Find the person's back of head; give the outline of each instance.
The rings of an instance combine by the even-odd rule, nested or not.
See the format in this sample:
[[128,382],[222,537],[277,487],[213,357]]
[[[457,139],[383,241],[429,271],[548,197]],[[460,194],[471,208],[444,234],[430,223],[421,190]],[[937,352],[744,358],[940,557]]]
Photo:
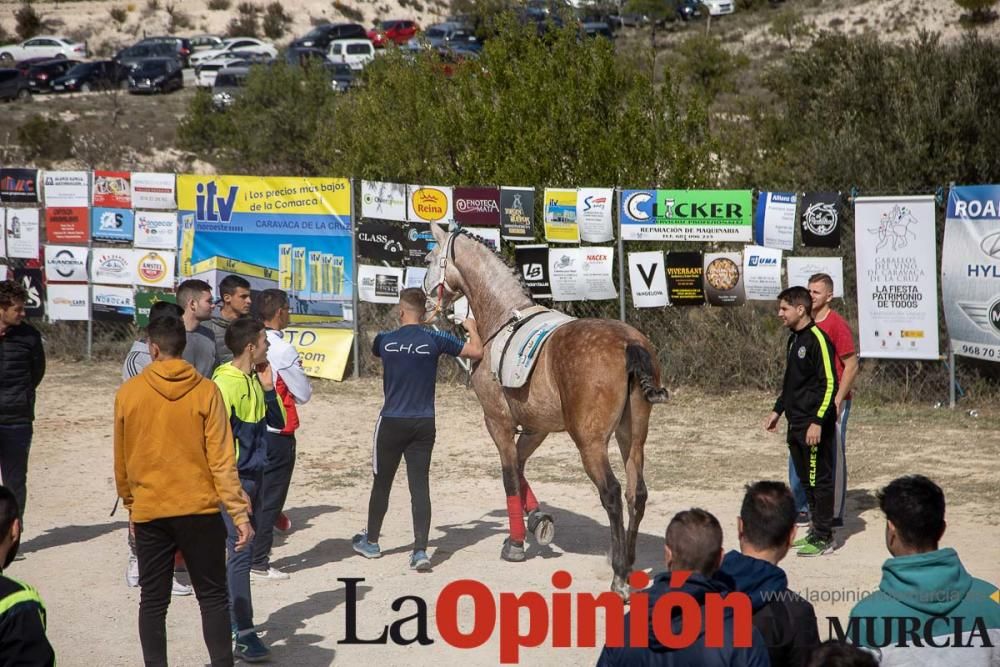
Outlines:
[[0,562],[2,566],[0,570],[6,569],[13,560],[17,553],[19,545],[21,528],[19,516],[20,512],[18,502],[13,492],[7,486],[0,486]]
[[286,291],[274,288],[263,290],[256,299],[257,309],[257,313],[263,322],[271,322],[278,316],[281,310],[289,307],[289,300]]
[[797,511],[794,498],[788,486],[782,482],[774,481],[759,481],[747,487],[741,508],[739,525],[741,550],[771,555],[772,562],[780,561],[787,553],[793,540],[796,526]]
[[182,319],[167,315],[162,315],[151,320],[147,328],[147,336],[150,349],[150,354],[154,361],[181,358],[186,345],[186,331]]
[[418,288],[406,288],[400,291],[399,303],[400,311],[399,315],[401,320],[403,319],[420,321],[426,312],[426,307],[427,299],[422,289]]
[[871,653],[847,643],[834,640],[829,640],[816,648],[810,655],[807,667],[878,667],[878,661]]
[[938,550],[938,544],[945,530],[945,499],[942,489],[930,479],[922,475],[908,475],[894,480],[877,494],[879,505],[888,522],[886,529],[886,546],[892,555],[897,556]]
[[172,317],[178,319],[183,318],[183,309],[177,304],[166,301],[159,301],[150,306],[149,321],[166,317]]
[[247,348],[248,345],[255,344],[258,340],[259,334],[264,328],[263,323],[249,316],[244,316],[238,318],[232,322],[226,331],[225,336],[225,342],[227,347],[235,357],[240,357]]
[[700,573],[709,578],[718,570],[722,557],[722,544],[723,536],[721,527],[717,519],[711,513],[699,508],[693,508],[678,513],[672,518],[666,530],[665,541],[667,564],[670,571],[687,570]]

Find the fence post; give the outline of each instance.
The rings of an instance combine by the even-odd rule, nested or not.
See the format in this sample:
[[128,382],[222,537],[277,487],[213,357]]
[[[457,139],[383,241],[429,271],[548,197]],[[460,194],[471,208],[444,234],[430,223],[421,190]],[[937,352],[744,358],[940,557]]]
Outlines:
[[353,319],[352,323],[353,337],[353,378],[357,380],[360,376],[360,364],[359,357],[360,313],[358,295],[358,256],[355,237],[356,231],[355,201],[356,195],[356,178],[351,178],[349,182],[351,186],[350,207],[350,229],[352,264],[352,299]]
[[956,406],[956,383],[955,360],[954,352],[949,340],[949,352],[948,356],[949,376],[949,408],[954,409]]
[[86,342],[86,353],[85,357],[88,362],[92,360],[93,336],[93,314],[92,310],[93,294],[93,285],[92,278],[89,274],[90,259],[93,251],[93,240],[88,240],[87,248],[88,248],[87,258],[88,270],[88,287],[87,308],[88,310]]
[[[626,322],[625,270],[624,269],[626,258],[624,252],[624,242],[623,242],[621,225],[619,216],[617,235],[617,240],[619,260],[618,264],[619,284],[619,318],[621,322]],[[621,188],[615,187],[615,197],[613,203],[614,210],[614,202],[618,202],[620,209]]]

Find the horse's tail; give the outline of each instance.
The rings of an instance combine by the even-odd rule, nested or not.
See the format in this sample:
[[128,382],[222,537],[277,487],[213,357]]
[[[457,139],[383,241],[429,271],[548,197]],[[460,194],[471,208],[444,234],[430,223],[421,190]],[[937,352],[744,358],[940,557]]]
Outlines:
[[645,398],[651,404],[667,402],[668,392],[665,388],[658,386],[657,370],[655,368],[653,358],[645,347],[637,343],[629,343],[626,347],[626,369],[630,382],[634,379],[638,382]]

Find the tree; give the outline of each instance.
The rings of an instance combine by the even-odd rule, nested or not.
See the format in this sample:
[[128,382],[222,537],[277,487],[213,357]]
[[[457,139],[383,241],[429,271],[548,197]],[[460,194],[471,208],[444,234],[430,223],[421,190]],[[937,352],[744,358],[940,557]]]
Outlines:
[[677,69],[684,81],[706,96],[710,102],[723,92],[728,92],[734,89],[733,76],[746,61],[745,56],[736,57],[726,50],[718,38],[705,34],[694,34],[679,44],[676,50],[679,61]]
[[674,8],[672,0],[628,0],[625,5],[625,12],[636,14],[649,18],[651,47],[655,54],[656,48],[656,35],[657,27],[670,16]]
[[47,27],[47,23],[30,2],[25,1],[15,13],[16,28],[15,29],[19,37],[23,40],[29,39],[43,32]]

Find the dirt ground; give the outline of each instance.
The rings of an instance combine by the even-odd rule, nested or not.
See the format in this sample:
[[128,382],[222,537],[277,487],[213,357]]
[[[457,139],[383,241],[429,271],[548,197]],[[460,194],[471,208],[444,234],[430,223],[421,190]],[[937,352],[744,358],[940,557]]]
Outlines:
[[[273,564],[291,574],[290,581],[254,583],[255,619],[273,649],[274,665],[313,666],[379,661],[382,665],[496,665],[499,657],[499,629],[485,645],[465,651],[442,642],[435,623],[435,600],[445,584],[465,577],[485,583],[494,593],[536,591],[551,600],[551,574],[562,569],[573,575],[573,592],[604,592],[610,583],[607,518],[567,436],[552,436],[529,464],[528,476],[544,506],[554,514],[558,532],[551,548],[530,547],[528,561],[512,565],[497,558],[507,528],[498,461],[473,393],[458,385],[438,388],[438,437],[432,474],[433,523],[431,537],[433,573],[415,574],[406,568],[412,528],[404,473],[398,476],[381,543],[386,557],[369,562],[353,554],[349,538],[364,526],[370,482],[371,432],[382,400],[378,381],[323,382],[312,402],[303,408],[298,461],[287,512],[296,529],[274,547]],[[40,390],[31,460],[23,559],[5,573],[37,586],[48,607],[50,636],[62,667],[142,664],[137,629],[138,590],[125,587],[126,515],[109,516],[114,498],[111,416],[120,368],[110,364],[52,364]],[[954,546],[973,575],[1000,582],[1000,480],[995,467],[1000,448],[1000,409],[978,405],[979,418],[926,406],[874,406],[857,399],[850,422],[848,519],[835,554],[821,559],[788,558],[784,563],[792,586],[814,601],[818,617],[846,616],[855,597],[876,587],[886,553],[875,491],[900,473],[923,472],[942,484],[950,504],[944,546]],[[786,478],[786,455],[781,439],[759,429],[772,400],[764,394],[735,394],[725,399],[679,389],[666,406],[656,407],[646,452],[650,496],[638,546],[638,568],[662,569],[662,533],[672,513],[696,505],[710,510],[722,521],[727,549],[736,546],[735,520],[746,481]],[[431,646],[343,645],[347,607],[345,585],[337,578],[365,578],[358,584],[357,623],[360,638],[375,638],[386,624],[414,613],[413,601],[393,612],[391,601],[408,594],[427,600]],[[203,665],[206,659],[195,598],[174,598],[168,619],[171,665]],[[549,639],[538,648],[521,650],[522,665],[589,665],[595,663],[599,648],[553,648]],[[463,628],[470,629],[469,604],[460,606]],[[820,636],[829,634],[826,619],[820,621]],[[412,622],[402,629],[407,637],[415,630]]]

